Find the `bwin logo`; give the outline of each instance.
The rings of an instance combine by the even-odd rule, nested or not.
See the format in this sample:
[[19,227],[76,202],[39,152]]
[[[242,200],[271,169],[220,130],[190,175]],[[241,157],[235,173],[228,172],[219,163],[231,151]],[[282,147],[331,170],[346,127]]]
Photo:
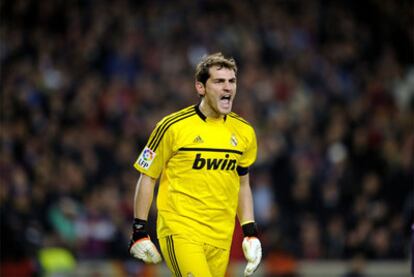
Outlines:
[[199,170],[205,168],[203,167],[207,167],[207,170],[234,170],[236,167],[237,160],[233,159],[229,159],[229,154],[226,154],[224,159],[208,158],[202,158],[200,153],[197,153],[192,168],[195,169]]

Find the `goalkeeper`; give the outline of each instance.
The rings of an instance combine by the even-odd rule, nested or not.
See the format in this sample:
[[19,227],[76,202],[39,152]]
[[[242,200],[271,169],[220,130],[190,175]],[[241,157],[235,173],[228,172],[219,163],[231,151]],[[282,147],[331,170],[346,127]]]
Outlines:
[[135,163],[134,167],[141,173],[137,183],[134,199],[134,214],[133,231],[129,248],[130,255],[149,263],[158,263],[163,259],[146,231],[148,215],[153,198],[156,181],[160,178],[157,200],[157,234],[162,254],[168,267],[174,276],[185,276],[206,277],[213,276],[224,277],[228,266],[230,250],[236,215],[241,223],[245,238],[241,246],[247,261],[244,274],[249,277],[257,268],[261,259],[262,251],[254,219],[252,195],[249,180],[249,168],[256,159],[257,145],[254,129],[247,121],[231,111],[237,85],[237,67],[234,59],[225,57],[219,52],[203,58],[197,66],[195,76],[195,88],[201,100],[199,104],[185,108],[164,118],[157,124],[148,141]]

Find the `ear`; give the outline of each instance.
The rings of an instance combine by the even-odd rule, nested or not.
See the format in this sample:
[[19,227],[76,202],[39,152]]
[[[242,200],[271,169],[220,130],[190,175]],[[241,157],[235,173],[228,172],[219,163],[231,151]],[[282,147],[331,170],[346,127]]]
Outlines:
[[205,92],[205,88],[204,84],[198,81],[196,81],[195,84],[195,88],[199,96],[204,96]]

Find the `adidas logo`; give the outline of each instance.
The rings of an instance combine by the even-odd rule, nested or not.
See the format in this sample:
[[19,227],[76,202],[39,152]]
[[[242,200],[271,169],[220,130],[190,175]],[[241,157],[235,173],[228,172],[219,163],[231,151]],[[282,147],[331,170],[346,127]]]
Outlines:
[[195,140],[194,138],[193,143],[203,143],[204,142],[202,138],[198,135],[199,136],[195,137]]

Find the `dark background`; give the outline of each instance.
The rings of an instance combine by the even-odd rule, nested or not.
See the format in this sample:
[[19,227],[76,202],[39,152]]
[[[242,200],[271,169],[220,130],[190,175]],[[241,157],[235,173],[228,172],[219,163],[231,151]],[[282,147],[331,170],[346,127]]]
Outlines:
[[[10,264],[26,265],[34,276],[40,272],[39,250],[54,246],[63,247],[77,259],[111,259],[123,261],[129,259],[126,250],[131,228],[133,195],[138,174],[132,166],[156,122],[168,113],[198,102],[194,86],[194,67],[203,54],[219,51],[236,59],[239,67],[237,97],[234,110],[255,126],[259,145],[258,159],[251,171],[256,217],[260,227],[265,260],[277,259],[280,255],[296,260],[334,260],[361,257],[368,260],[404,260],[410,257],[409,242],[414,203],[414,26],[413,22],[414,6],[412,0],[356,1],[219,1],[215,0],[183,1],[57,1],[2,1],[0,5],[1,118],[0,193],[1,215],[1,253],[2,270]],[[241,255],[234,249],[233,260]]]

